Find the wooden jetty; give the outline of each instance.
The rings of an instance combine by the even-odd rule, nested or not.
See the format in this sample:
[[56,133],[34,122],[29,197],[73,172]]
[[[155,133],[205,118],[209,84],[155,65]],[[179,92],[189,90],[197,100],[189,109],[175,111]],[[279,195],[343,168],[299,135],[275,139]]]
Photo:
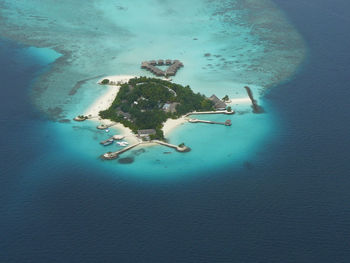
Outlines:
[[210,111],[196,112],[192,112],[188,113],[185,115],[186,117],[192,115],[213,114],[220,114],[231,115],[235,114],[235,111],[234,110],[230,111],[225,110],[222,110],[218,111]]
[[215,124],[223,125],[227,126],[231,126],[232,124],[231,120],[227,120],[224,122],[220,122],[205,120],[193,119],[189,119],[188,122],[193,123],[200,123]]
[[175,149],[178,152],[185,153],[191,151],[191,148],[187,146],[183,145],[184,146],[179,145],[179,146],[167,143],[162,141],[157,140],[153,140],[151,141],[146,143],[141,141],[132,145],[126,147],[118,151],[112,152],[108,152],[102,155],[101,156],[102,159],[106,160],[110,160],[117,159],[122,153],[126,152],[131,149],[142,144],[156,143],[157,144],[165,146],[171,148]]
[[179,152],[189,152],[191,149],[189,147],[185,146],[179,146],[171,144],[161,141],[157,140],[153,140],[152,142],[168,147],[172,148]]
[[102,155],[101,158],[106,160],[110,160],[117,159],[119,156],[120,155],[125,152],[141,144],[141,142],[138,142],[138,143],[128,146],[118,151],[112,152],[108,152]]

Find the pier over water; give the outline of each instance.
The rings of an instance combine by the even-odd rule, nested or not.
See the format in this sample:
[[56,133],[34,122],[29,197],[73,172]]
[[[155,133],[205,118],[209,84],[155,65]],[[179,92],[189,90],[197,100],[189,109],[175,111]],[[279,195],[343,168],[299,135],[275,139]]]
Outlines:
[[171,144],[161,141],[157,140],[153,140],[152,142],[168,147],[172,148],[179,152],[189,152],[191,149],[188,147],[184,145],[183,146],[179,146]]
[[185,117],[187,117],[191,115],[213,114],[220,114],[231,115],[235,114],[235,111],[234,110],[230,111],[226,110],[219,110],[215,111],[209,111],[195,112],[191,112],[186,114]]
[[[183,63],[178,60],[173,61],[169,59],[165,60],[160,60],[156,61],[154,60],[149,61],[145,61],[141,63],[141,68],[147,70],[151,72],[157,76],[163,76],[167,77],[171,76],[175,76],[178,70],[182,67],[183,67]],[[170,66],[164,71],[157,67],[158,66],[164,66],[162,65]]]
[[138,143],[131,145],[120,150],[115,152],[108,152],[102,155],[101,158],[107,160],[117,159],[119,156],[121,154],[141,144],[141,142],[138,142]]
[[213,124],[217,124],[221,125],[230,126],[232,125],[231,120],[227,120],[224,122],[220,122],[205,120],[193,119],[189,119],[188,122],[193,123],[202,123]]
[[146,143],[144,142],[139,142],[129,146],[117,151],[113,152],[108,152],[102,155],[101,156],[102,159],[109,160],[117,159],[121,154],[126,152],[137,146],[144,144],[146,145],[149,144],[154,143],[165,146],[171,148],[175,149],[178,152],[185,153],[191,151],[191,148],[182,144],[182,145],[177,146],[177,145],[170,144],[162,141],[157,140],[153,140],[151,141]]

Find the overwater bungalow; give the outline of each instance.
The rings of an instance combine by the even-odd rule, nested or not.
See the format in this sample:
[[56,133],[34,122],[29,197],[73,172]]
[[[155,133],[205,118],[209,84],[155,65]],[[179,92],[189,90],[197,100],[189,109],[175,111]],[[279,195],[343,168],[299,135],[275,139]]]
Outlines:
[[149,64],[147,61],[145,61],[141,63],[141,68],[146,69],[148,68]]
[[[157,76],[161,77],[162,76],[175,76],[175,75],[177,71],[180,67],[183,67],[183,63],[178,60],[171,61],[170,59],[164,60],[161,59],[157,61],[153,60],[149,61],[143,61],[141,64],[141,68],[144,69],[148,70]],[[169,66],[167,70],[166,71],[162,70],[157,67],[158,66],[164,65],[164,64]]]
[[166,76],[175,76],[175,71],[173,70],[169,70],[169,68],[166,72]]

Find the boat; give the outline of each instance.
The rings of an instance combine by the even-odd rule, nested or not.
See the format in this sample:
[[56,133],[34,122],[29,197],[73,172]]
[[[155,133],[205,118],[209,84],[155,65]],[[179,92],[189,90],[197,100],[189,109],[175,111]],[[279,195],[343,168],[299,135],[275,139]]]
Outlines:
[[125,142],[116,142],[118,145],[124,147],[128,145],[130,143],[123,141]]
[[113,139],[110,139],[105,141],[102,143],[104,146],[107,146],[113,143]]
[[104,130],[107,132],[109,132],[109,129]]

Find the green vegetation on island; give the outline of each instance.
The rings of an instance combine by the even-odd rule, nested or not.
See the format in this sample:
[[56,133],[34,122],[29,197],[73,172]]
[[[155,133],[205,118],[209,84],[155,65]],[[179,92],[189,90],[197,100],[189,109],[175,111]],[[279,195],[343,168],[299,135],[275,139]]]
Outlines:
[[101,82],[101,84],[105,84],[103,85],[109,84],[110,80],[109,82],[109,79],[103,79]]
[[162,131],[163,123],[169,118],[175,119],[183,115],[193,111],[205,111],[214,110],[213,106],[213,102],[200,93],[194,93],[189,86],[184,86],[167,81],[155,78],[142,77],[130,79],[128,83],[122,84],[118,93],[110,108],[99,113],[102,118],[122,123],[124,126],[129,127],[135,134],[138,130],[145,129],[155,129],[156,134],[152,135],[152,139],[165,139]]
[[221,99],[224,101],[229,101],[229,97],[230,96],[226,95]]

